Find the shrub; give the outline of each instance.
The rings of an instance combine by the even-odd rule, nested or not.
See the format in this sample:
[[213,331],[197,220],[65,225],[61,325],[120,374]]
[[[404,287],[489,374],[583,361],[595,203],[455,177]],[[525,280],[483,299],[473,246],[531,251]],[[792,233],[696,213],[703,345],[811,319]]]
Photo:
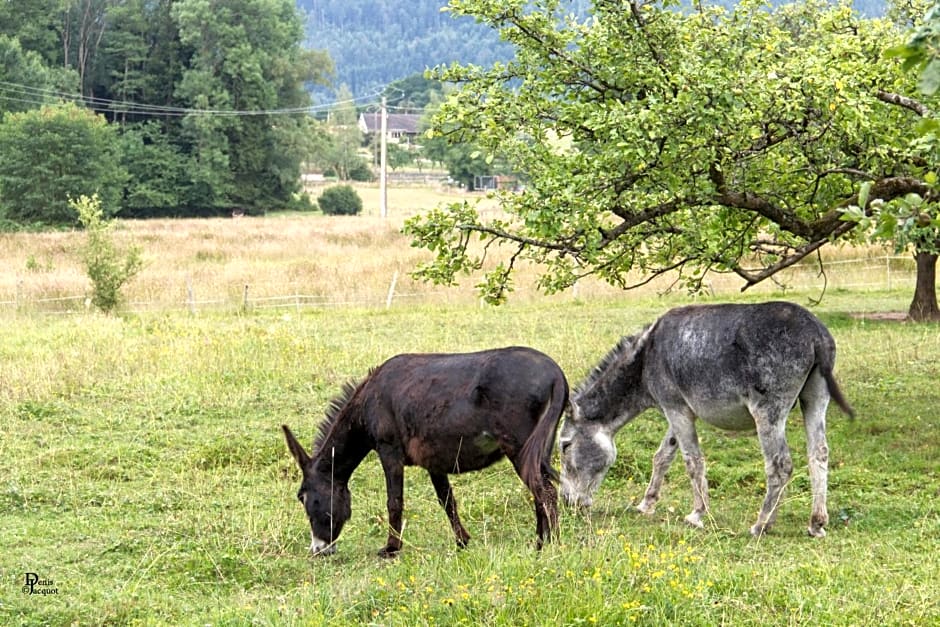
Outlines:
[[92,293],[91,302],[96,308],[106,313],[112,312],[121,301],[120,291],[124,284],[136,275],[142,266],[139,248],[135,247],[125,250],[120,250],[113,240],[110,222],[104,218],[98,197],[95,195],[91,197],[83,196],[69,201],[71,206],[76,212],[87,234],[87,241],[82,251],[82,259],[88,276],[92,283]]
[[120,162],[121,148],[115,126],[109,125],[104,117],[79,107],[72,102],[23,112],[6,114],[0,124],[0,187],[2,191],[2,218],[25,224],[36,223],[73,225],[77,217],[68,197],[97,194],[104,216],[116,214],[126,176]]
[[302,192],[298,194],[294,194],[286,208],[293,211],[299,211],[304,212],[309,211],[313,211],[317,209],[317,202],[306,192]]
[[362,201],[357,192],[350,185],[341,185],[325,189],[317,201],[324,214],[331,215],[356,215],[360,213],[362,209]]
[[349,168],[348,177],[351,181],[361,182],[371,182],[376,179],[371,169],[364,160],[360,160]]

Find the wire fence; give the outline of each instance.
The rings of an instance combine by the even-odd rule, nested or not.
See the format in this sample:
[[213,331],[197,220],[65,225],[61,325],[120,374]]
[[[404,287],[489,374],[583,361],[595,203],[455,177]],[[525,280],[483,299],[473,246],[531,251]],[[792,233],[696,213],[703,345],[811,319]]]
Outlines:
[[[446,288],[408,290],[399,287],[399,271],[394,271],[386,287],[330,294],[315,294],[300,290],[285,294],[270,293],[270,287],[245,284],[237,291],[230,288],[212,290],[204,286],[197,289],[189,279],[183,289],[168,289],[158,297],[150,299],[131,299],[121,310],[131,313],[171,311],[187,311],[194,314],[201,311],[297,310],[335,308],[387,308],[411,304],[434,304],[475,301],[476,296],[465,290]],[[826,261],[821,267],[814,263],[799,264],[780,273],[752,290],[781,292],[828,289],[885,290],[913,286],[916,275],[916,265],[910,256],[880,256]],[[25,279],[19,279],[14,290],[4,293],[0,287],[0,312],[64,315],[86,312],[93,308],[89,291],[78,294],[47,294],[31,289]],[[554,298],[587,300],[617,295],[622,292],[612,287],[593,282],[582,281]],[[743,283],[732,275],[715,275],[705,285],[705,289],[714,296],[738,294]],[[649,290],[660,291],[674,287],[674,281],[664,278],[645,287]],[[171,295],[174,290],[183,297]],[[529,296],[535,298],[534,289]]]

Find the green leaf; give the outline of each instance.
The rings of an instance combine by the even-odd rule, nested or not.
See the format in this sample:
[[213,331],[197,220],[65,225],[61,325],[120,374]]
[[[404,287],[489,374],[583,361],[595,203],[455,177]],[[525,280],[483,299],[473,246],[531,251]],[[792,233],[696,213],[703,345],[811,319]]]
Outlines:
[[926,66],[923,71],[920,78],[919,87],[922,92],[927,95],[934,95],[940,87],[940,59],[932,59]]
[[850,222],[861,222],[866,217],[864,211],[858,205],[852,205],[841,209],[841,213],[840,220]]
[[866,181],[861,184],[859,191],[858,198],[858,205],[861,207],[866,207],[868,203],[868,200],[873,182],[871,181]]
[[885,58],[902,58],[907,59],[913,56],[922,54],[916,49],[911,47],[907,44],[895,45],[884,50],[883,54]]

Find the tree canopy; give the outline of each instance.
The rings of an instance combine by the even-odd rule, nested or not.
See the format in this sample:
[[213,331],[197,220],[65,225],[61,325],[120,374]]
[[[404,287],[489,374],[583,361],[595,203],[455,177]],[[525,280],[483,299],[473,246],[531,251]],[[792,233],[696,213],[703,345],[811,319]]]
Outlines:
[[[628,272],[641,270],[644,282],[671,271],[694,290],[709,271],[737,273],[746,290],[835,240],[859,241],[865,234],[846,212],[853,205],[871,217],[881,204],[915,193],[930,199],[936,147],[917,132],[926,108],[914,99],[916,79],[882,51],[901,41],[906,29],[887,18],[863,18],[848,5],[812,1],[773,8],[758,0],[744,0],[733,9],[697,4],[695,10],[680,12],[672,2],[595,2],[587,20],[566,15],[559,0],[451,0],[450,8],[489,25],[516,48],[514,60],[486,67],[456,65],[439,69],[440,77],[461,86],[440,108],[435,129],[453,141],[474,140],[489,160],[504,159],[527,179],[524,193],[497,193],[509,219],[486,221],[468,203],[458,203],[410,221],[406,228],[417,243],[435,251],[435,258],[416,272],[423,278],[446,283],[482,264],[469,244],[472,235],[514,245],[512,259],[488,273],[481,287],[485,297],[497,302],[506,297],[515,261],[526,257],[546,265],[539,285],[549,293],[569,286],[590,273],[628,289]],[[940,225],[931,209],[931,225]]]
[[70,103],[62,106],[46,106],[34,110],[7,114],[0,126],[0,214],[7,219],[22,223],[72,223],[78,221],[78,216],[69,199],[83,195],[99,194],[101,208],[106,217],[118,212],[121,190],[126,176],[120,165],[115,128],[108,125],[102,117]]
[[[326,53],[302,47],[305,23],[293,0],[20,0],[0,5],[0,112],[27,110],[68,100],[100,115],[115,129],[108,152],[118,154],[129,177],[116,191],[98,191],[109,212],[112,193],[118,193],[121,215],[201,215],[239,208],[253,213],[291,206],[298,201],[300,165],[308,150],[306,136],[313,134],[307,85],[326,81],[333,67]],[[12,168],[0,173],[0,179],[13,183],[19,174],[11,161],[3,161]],[[40,218],[55,222],[75,212],[57,212]],[[0,186],[0,203],[5,205],[12,188]],[[35,153],[31,157],[34,164],[57,156]],[[65,206],[67,198],[61,197],[55,206]],[[14,119],[4,115],[0,126]]]

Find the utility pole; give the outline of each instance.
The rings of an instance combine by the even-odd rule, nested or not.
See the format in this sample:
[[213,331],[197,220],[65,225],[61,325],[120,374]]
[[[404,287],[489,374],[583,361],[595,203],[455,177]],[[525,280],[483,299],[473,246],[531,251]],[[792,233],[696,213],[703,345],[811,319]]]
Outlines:
[[387,148],[386,144],[387,130],[387,118],[386,99],[383,95],[381,105],[380,159],[380,212],[382,218],[387,218],[388,211],[387,206]]

